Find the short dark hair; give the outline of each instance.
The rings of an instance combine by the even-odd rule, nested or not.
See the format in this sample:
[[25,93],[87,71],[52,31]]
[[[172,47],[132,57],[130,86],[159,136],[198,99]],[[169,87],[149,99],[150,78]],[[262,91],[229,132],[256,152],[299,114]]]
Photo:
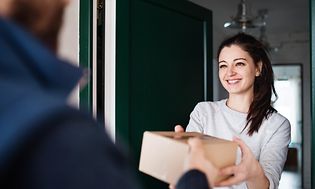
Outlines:
[[46,1],[40,0],[12,0],[12,10],[9,15],[11,20],[18,24],[38,38],[48,47],[54,51],[56,51],[59,31],[62,25],[63,19],[63,15],[65,7],[65,3],[61,0],[50,0]]

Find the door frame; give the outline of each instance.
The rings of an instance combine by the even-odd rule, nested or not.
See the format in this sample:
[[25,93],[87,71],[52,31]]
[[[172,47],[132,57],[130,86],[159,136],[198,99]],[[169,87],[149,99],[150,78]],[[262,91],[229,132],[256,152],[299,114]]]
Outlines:
[[315,186],[315,0],[310,0],[310,26],[311,24],[310,31],[310,40],[311,38],[310,45],[310,52],[311,58],[310,56],[311,62],[311,124],[312,128],[311,135],[312,142],[311,143],[311,187]]

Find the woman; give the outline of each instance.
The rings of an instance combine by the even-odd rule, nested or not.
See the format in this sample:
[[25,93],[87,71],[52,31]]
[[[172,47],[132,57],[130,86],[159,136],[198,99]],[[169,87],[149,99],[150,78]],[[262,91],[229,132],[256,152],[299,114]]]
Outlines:
[[[241,162],[236,165],[222,169],[220,174],[233,176],[228,179],[217,184],[217,186],[230,186],[227,188],[256,188],[276,188],[278,187],[281,174],[286,158],[289,142],[290,144],[290,124],[288,120],[277,112],[271,105],[272,91],[276,95],[273,80],[273,73],[270,61],[262,43],[257,40],[253,37],[244,33],[240,33],[222,42],[218,50],[219,78],[221,83],[228,93],[228,99],[214,102],[202,102],[197,104],[192,113],[186,131],[195,131],[221,138],[233,140],[239,145],[242,153]],[[175,130],[182,130],[178,126]]]

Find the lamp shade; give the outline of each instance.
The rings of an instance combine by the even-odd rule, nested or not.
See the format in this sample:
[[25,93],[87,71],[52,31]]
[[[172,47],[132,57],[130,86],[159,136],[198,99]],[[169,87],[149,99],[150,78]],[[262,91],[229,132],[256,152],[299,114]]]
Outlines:
[[249,6],[246,2],[245,0],[241,0],[241,1],[238,5],[238,9],[237,13],[235,17],[232,17],[232,20],[228,22],[225,22],[224,25],[225,28],[238,29],[245,30],[249,28],[255,28],[259,27],[260,24],[255,21],[254,17],[251,15]]

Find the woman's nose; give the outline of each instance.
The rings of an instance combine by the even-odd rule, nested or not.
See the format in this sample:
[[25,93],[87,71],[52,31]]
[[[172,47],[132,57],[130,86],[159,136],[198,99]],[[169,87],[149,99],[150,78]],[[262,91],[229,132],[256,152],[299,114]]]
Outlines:
[[234,67],[235,66],[228,66],[227,73],[228,76],[231,76],[235,74],[236,73]]

